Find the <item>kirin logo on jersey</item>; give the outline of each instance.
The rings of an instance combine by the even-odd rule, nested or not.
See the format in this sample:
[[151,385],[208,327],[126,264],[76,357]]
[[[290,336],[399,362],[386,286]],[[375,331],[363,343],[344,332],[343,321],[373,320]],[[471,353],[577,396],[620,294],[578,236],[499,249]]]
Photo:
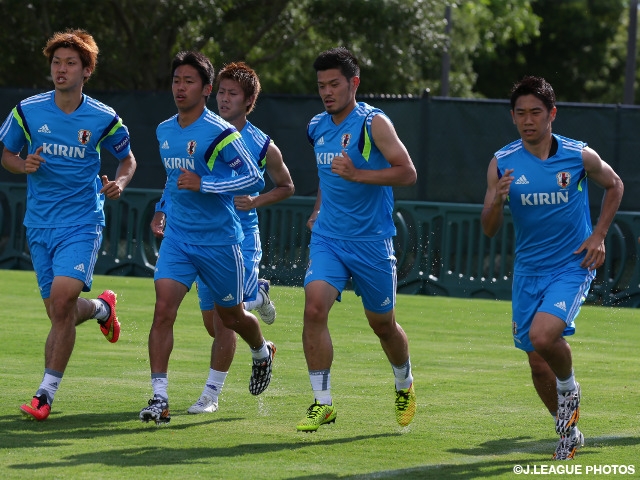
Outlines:
[[557,184],[562,188],[566,188],[569,186],[571,179],[571,174],[568,172],[558,172],[556,176],[557,180]]
[[195,140],[192,140],[187,143],[187,147],[186,150],[189,155],[192,156],[194,155],[196,149],[197,143]]
[[342,149],[347,148],[348,144],[349,145],[351,139],[351,135],[350,133],[346,133],[342,135],[341,143]]
[[82,129],[78,131],[78,138],[79,142],[85,145],[89,142],[90,139],[92,134],[89,130]]

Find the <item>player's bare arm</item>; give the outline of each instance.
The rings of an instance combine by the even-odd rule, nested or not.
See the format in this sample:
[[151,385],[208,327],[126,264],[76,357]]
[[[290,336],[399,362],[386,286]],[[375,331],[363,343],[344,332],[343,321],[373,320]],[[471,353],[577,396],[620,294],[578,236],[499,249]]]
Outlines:
[[234,197],[234,204],[236,209],[246,211],[259,207],[270,205],[281,201],[293,195],[295,190],[289,171],[283,160],[281,152],[275,144],[271,143],[267,149],[266,160],[266,170],[275,187],[268,192],[255,196],[244,195]]
[[386,169],[374,170],[357,169],[344,150],[341,156],[334,157],[332,164],[332,171],[347,180],[361,183],[390,186],[409,186],[416,183],[417,175],[415,167],[406,148],[399,138],[395,129],[389,119],[383,115],[376,115],[372,121],[372,136],[374,142],[387,161],[390,163],[391,167]]
[[166,224],[166,214],[160,211],[156,211],[150,225],[153,235],[157,238],[163,238]]
[[2,158],[2,163],[3,167],[12,173],[19,174],[28,174],[36,172],[41,167],[39,166],[46,161],[40,154],[43,149],[42,145],[37,148],[35,153],[27,155],[26,159],[22,159],[17,152],[12,152],[4,147]]
[[604,241],[611,224],[619,207],[624,190],[623,182],[611,167],[605,162],[600,157],[593,149],[586,147],[583,151],[583,164],[588,177],[605,190],[599,217],[592,233],[574,253],[579,254],[586,250],[586,254],[581,264],[582,268],[597,269],[605,262],[605,248]]
[[306,224],[307,228],[310,230],[312,230],[314,224],[320,211],[321,201],[321,197],[322,197],[320,188],[318,188],[318,191],[312,214],[310,216]]
[[131,152],[124,159],[120,161],[116,174],[116,178],[110,181],[106,175],[102,175],[101,179],[103,187],[100,192],[110,199],[115,200],[119,198],[124,190],[131,180],[137,165],[135,158]]
[[509,194],[510,186],[514,178],[512,175],[514,169],[506,169],[504,175],[498,179],[497,164],[497,159],[493,157],[489,165],[487,172],[487,188],[485,196],[483,209],[481,215],[481,221],[485,235],[492,237],[498,232],[502,225],[504,217],[503,214],[504,205]]

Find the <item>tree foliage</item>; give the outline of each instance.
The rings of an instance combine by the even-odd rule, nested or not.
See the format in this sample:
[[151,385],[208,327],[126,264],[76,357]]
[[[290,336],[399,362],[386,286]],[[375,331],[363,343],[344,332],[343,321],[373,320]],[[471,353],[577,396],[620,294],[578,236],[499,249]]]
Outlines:
[[[559,101],[594,102],[610,100],[611,84],[617,84],[621,88],[624,77],[626,46],[626,32],[621,32],[620,28],[627,15],[626,0],[538,0],[532,3],[533,13],[541,19],[539,37],[533,42],[518,42],[511,39],[497,46],[495,54],[488,58],[479,58],[473,67],[479,76],[476,88],[489,97],[505,96],[511,86],[503,80],[513,82],[525,75],[539,75],[545,77],[554,87]],[[502,72],[502,78],[494,76],[496,71]],[[616,101],[622,101],[621,95]],[[624,28],[629,24],[624,22]]]
[[[98,66],[89,87],[100,90],[167,90],[170,86],[170,60],[179,49],[198,49],[209,55],[217,68],[230,61],[245,60],[259,72],[265,93],[316,93],[312,61],[321,50],[342,44],[353,50],[363,65],[360,93],[419,94],[427,87],[436,95],[441,91],[443,55],[449,54],[448,91],[449,96],[505,98],[512,83],[527,72],[546,76],[558,90],[560,99],[579,101],[610,99],[621,93],[626,39],[624,33],[625,0],[415,0],[189,0],[103,0],[92,2],[81,0],[0,0],[0,14],[4,20],[0,35],[5,54],[0,59],[0,87],[49,88],[51,84],[42,48],[52,33],[69,28],[84,28],[93,34],[101,50]],[[451,10],[450,34],[444,17],[447,5]]]

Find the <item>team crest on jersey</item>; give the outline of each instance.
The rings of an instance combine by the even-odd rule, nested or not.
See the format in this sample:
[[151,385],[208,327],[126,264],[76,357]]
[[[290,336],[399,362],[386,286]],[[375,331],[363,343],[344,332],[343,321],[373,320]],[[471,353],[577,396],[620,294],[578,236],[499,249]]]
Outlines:
[[556,175],[557,180],[557,184],[562,188],[566,188],[569,186],[571,179],[571,174],[568,172],[558,172]]
[[85,145],[89,142],[90,139],[92,134],[89,130],[82,129],[78,131],[78,138],[79,142]]
[[187,153],[191,156],[193,156],[195,152],[197,144],[198,143],[194,140],[192,140],[187,143],[187,149],[186,147]]
[[343,149],[347,147],[349,144],[351,139],[351,135],[350,133],[346,133],[342,135],[341,144]]

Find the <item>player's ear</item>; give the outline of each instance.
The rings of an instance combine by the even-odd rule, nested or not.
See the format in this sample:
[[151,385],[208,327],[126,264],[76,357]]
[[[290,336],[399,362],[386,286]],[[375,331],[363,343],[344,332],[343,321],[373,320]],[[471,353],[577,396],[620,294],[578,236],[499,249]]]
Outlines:
[[213,87],[211,84],[210,84],[203,86],[203,92],[204,96],[208,97],[211,95]]
[[354,76],[353,79],[352,78],[354,88],[357,88],[359,86],[360,82],[360,77],[356,76]]

